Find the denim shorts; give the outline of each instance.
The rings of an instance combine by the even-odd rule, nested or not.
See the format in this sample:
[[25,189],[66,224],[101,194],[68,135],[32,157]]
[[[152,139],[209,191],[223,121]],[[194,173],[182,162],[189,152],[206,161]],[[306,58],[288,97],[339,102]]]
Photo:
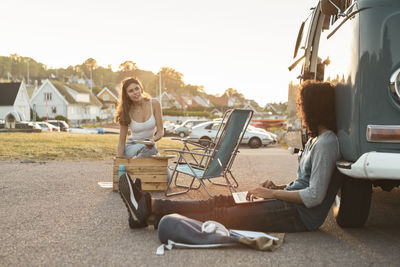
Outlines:
[[146,145],[142,144],[138,144],[133,141],[128,140],[125,146],[125,150],[124,155],[126,157],[138,158],[143,157],[150,157],[154,155],[158,155],[159,154],[156,145],[150,148]]

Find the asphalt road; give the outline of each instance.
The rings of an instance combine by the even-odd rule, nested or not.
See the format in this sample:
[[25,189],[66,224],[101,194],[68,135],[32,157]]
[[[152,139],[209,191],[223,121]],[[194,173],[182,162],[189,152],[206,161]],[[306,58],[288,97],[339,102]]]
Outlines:
[[[230,266],[234,265],[251,266],[400,266],[400,190],[396,189],[389,193],[374,189],[370,216],[365,227],[360,229],[340,229],[330,214],[319,231],[304,233],[286,233],[284,244],[274,252],[261,252],[242,247],[215,249],[175,249],[162,256],[155,256],[156,248],[160,245],[156,233],[152,227],[135,230],[130,229],[127,222],[127,212],[118,194],[98,186],[98,181],[112,181],[112,162],[68,162],[22,163],[18,161],[0,161],[0,266],[188,266]],[[284,150],[274,146],[266,148],[250,149],[243,147],[233,166],[233,172],[239,180],[241,190],[257,185],[267,177],[281,183],[287,183],[295,177],[297,165],[297,159]],[[181,198],[192,199],[208,198],[204,191],[192,192]],[[213,193],[228,193],[227,189],[214,186],[210,188]],[[159,192],[155,197],[163,197]]]

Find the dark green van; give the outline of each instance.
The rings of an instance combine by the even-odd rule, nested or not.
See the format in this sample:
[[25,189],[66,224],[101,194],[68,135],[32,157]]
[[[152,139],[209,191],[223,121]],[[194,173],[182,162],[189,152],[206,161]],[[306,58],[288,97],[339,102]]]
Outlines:
[[310,79],[333,82],[336,86],[337,133],[343,158],[336,166],[345,176],[342,186],[335,203],[335,214],[337,222],[344,227],[358,227],[364,225],[369,213],[372,189],[372,185],[379,186],[388,191],[400,184],[400,0],[320,0],[302,24],[298,35],[294,56],[294,63],[288,68],[291,70],[301,66],[299,79],[304,80]]

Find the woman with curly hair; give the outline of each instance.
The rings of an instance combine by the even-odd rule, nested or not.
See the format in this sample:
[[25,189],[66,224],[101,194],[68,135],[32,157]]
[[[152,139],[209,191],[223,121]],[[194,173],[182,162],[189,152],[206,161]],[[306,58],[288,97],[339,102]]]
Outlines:
[[[115,122],[120,124],[120,132],[117,153],[117,157],[149,157],[158,153],[155,142],[161,139],[163,135],[163,128],[162,113],[160,103],[155,99],[150,98],[144,91],[142,84],[136,77],[130,77],[123,80],[119,97],[120,102],[119,102],[115,116]],[[138,143],[138,140],[146,140],[147,138],[148,144]],[[129,128],[131,132],[131,135],[126,143],[126,139]]]
[[227,228],[268,232],[290,232],[309,231],[319,228],[323,223],[334,200],[340,184],[340,176],[335,173],[335,164],[340,157],[339,144],[335,133],[336,129],[335,110],[335,89],[330,83],[312,82],[306,82],[301,85],[298,99],[299,109],[304,125],[308,130],[310,137],[305,146],[299,165],[296,179],[288,185],[276,185],[272,180],[267,180],[256,188],[248,191],[248,196],[260,197],[272,200],[241,205],[235,204],[232,196],[219,196],[204,200],[177,201],[171,200],[153,199],[149,193],[141,191],[141,181],[137,178],[133,180],[127,175],[121,176],[120,187],[120,193],[128,209],[131,227],[144,227],[151,221],[156,227],[158,222],[165,214],[177,213],[200,221],[213,220],[224,224]]

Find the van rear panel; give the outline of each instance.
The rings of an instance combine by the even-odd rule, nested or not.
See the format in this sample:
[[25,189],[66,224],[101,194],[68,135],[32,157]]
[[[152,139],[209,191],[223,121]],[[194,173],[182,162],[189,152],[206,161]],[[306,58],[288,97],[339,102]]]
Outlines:
[[389,88],[389,79],[393,72],[400,67],[400,1],[359,1],[353,11],[360,10],[351,18],[346,20],[342,18],[335,22],[328,31],[322,32],[319,50],[319,57],[323,60],[329,57],[330,63],[325,69],[325,80],[331,81],[337,85],[336,97],[338,133],[342,155],[345,160],[356,161],[362,154],[371,151],[400,153],[400,143],[386,143],[368,142],[366,137],[367,125],[400,125],[400,104],[394,100]]
[[389,87],[390,78],[394,71],[400,68],[400,6],[399,1],[390,1],[392,4],[381,5],[381,1],[378,5],[360,12],[360,56],[359,71],[360,73],[358,81],[360,94],[360,137],[360,154],[371,151],[400,153],[400,143],[382,143],[368,142],[366,137],[367,125],[396,125],[400,126],[400,103],[394,99]]

